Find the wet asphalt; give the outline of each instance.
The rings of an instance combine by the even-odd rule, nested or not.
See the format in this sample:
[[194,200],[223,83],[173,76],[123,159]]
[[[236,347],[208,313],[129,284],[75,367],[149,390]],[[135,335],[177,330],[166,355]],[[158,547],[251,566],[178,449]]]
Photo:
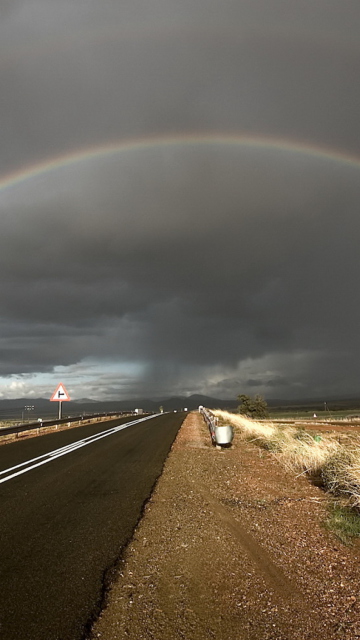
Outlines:
[[[158,477],[184,417],[182,413],[172,413],[152,418],[82,446],[0,484],[0,640],[82,640],[90,628],[91,622],[99,613],[109,573],[121,556],[122,551],[131,537],[146,502]],[[0,480],[46,459],[38,457],[129,421],[128,417],[15,442],[0,447],[0,471],[14,467],[13,471],[0,475]],[[17,466],[27,461],[35,459],[30,465]]]

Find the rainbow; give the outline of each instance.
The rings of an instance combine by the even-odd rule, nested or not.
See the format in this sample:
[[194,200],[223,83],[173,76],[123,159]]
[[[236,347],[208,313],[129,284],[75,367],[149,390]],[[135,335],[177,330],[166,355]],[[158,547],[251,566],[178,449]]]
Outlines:
[[127,152],[138,152],[165,147],[202,147],[218,145],[264,150],[294,154],[298,154],[341,164],[353,168],[360,169],[360,157],[344,151],[302,142],[295,140],[263,136],[208,133],[204,134],[194,133],[177,135],[162,135],[124,140],[103,145],[88,147],[50,158],[42,162],[27,166],[0,177],[0,191],[19,185],[42,175],[82,162],[114,157]]

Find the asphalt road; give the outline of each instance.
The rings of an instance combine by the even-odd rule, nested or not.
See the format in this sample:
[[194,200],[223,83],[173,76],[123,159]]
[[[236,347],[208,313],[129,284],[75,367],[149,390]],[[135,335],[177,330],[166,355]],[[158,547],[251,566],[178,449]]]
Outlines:
[[[162,467],[185,414],[177,413],[158,416],[98,438],[95,435],[128,422],[129,418],[114,420],[20,441],[0,447],[0,640],[80,640],[99,611],[109,572],[121,556],[122,550],[130,538]],[[82,440],[81,445],[73,445]]]

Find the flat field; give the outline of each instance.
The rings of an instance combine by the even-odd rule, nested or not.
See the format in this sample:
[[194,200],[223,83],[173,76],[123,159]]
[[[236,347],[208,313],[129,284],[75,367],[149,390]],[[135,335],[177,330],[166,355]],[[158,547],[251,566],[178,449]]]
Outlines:
[[278,424],[293,426],[303,428],[306,430],[339,434],[344,433],[342,434],[360,433],[360,419],[356,418],[352,419],[326,418],[308,418],[300,419],[296,418],[292,419],[277,419],[269,418]]

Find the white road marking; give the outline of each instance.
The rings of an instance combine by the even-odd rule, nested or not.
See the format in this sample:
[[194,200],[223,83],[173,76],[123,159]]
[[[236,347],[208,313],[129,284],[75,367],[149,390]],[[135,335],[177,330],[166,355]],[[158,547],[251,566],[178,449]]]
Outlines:
[[0,484],[12,479],[27,472],[50,462],[69,453],[118,432],[124,429],[157,416],[151,415],[117,426],[75,442],[14,466],[0,472],[0,476],[3,475],[6,477],[0,478]]

